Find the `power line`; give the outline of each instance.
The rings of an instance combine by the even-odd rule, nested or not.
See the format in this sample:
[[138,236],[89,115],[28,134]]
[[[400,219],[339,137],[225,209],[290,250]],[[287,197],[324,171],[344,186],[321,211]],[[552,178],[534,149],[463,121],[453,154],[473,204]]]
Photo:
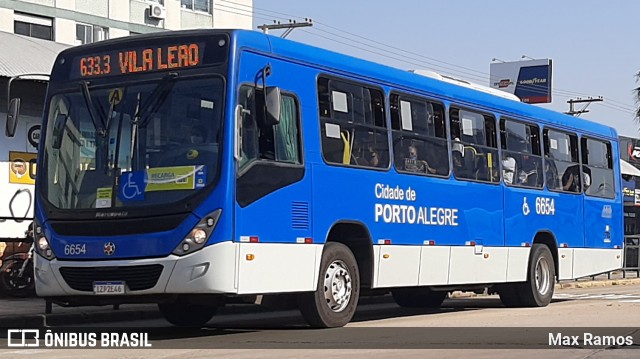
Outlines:
[[[565,112],[566,114],[578,117],[583,113],[586,113],[590,111],[586,109],[591,103],[596,102],[602,102],[603,98],[602,97],[594,98],[588,97],[590,98],[584,99],[580,98],[567,100],[569,101],[566,102],[570,105],[570,110],[567,112]],[[583,108],[579,110],[575,110],[573,105],[577,103],[582,103],[584,104]]]
[[[426,59],[444,64],[452,67],[450,67],[444,67],[440,65],[436,65],[428,61],[412,58],[415,60],[423,62],[431,66],[435,66],[446,69],[453,72],[453,75],[461,74],[465,74],[481,81],[487,80],[484,76],[488,76],[490,81],[498,79],[491,79],[490,74],[470,68],[450,63],[426,56],[374,40],[318,21],[314,21],[315,24],[339,31],[359,39],[374,43],[386,47],[382,48],[364,44],[365,46],[369,46],[387,52],[391,52],[387,49],[389,48],[407,53]],[[248,8],[250,8],[243,11],[256,12],[255,9],[267,12],[282,15],[292,18],[303,18],[295,15],[250,6],[228,0],[221,0],[221,1]],[[589,96],[588,94],[555,88],[552,92],[562,93],[575,96]],[[355,41],[344,36],[317,28],[315,29],[349,41]],[[526,87],[533,90],[538,89],[542,90],[547,88],[545,86],[537,85],[526,85]],[[458,68],[473,72],[472,73],[452,69],[453,67]],[[477,74],[483,75],[481,77]]]
[[[377,41],[318,21],[314,21],[315,24],[344,33],[361,40],[383,46],[383,48],[364,43],[357,41],[336,33],[318,28],[314,28],[316,30],[347,41],[353,42],[358,44],[358,46],[348,43],[343,42],[324,36],[306,31],[301,31],[308,34],[319,37],[361,50],[398,61],[418,66],[424,66],[424,64],[441,69],[447,70],[448,74],[453,73],[454,76],[461,74],[471,77],[476,81],[486,81],[485,75],[489,77],[489,81],[492,81],[490,74],[470,68],[453,64],[448,62],[429,57]],[[225,9],[217,8],[218,11],[228,12],[240,15],[249,16],[262,19],[267,19],[254,15],[274,16],[270,14],[276,14],[285,16],[289,18],[296,18],[303,19],[303,17],[256,7],[228,0],[219,0],[223,2],[236,5],[247,9],[227,5],[216,2],[214,6],[220,6],[240,11],[250,13],[248,14],[236,12]],[[401,51],[418,57],[410,57],[411,61],[407,61],[406,58],[400,58],[383,54],[360,47],[365,46],[388,53],[392,53],[389,49]],[[590,96],[587,94],[574,91],[553,88],[552,95],[559,97],[572,97],[568,95]],[[617,110],[622,111],[628,110],[634,112],[636,110],[629,105],[619,101],[608,99],[606,100],[612,102],[619,104]],[[546,90],[546,86],[535,85],[526,85],[525,87],[531,90],[542,89]],[[436,65],[433,62],[441,63],[448,66]],[[614,109],[616,105],[608,106],[603,106]],[[456,70],[455,68],[466,70],[467,71]]]
[[296,28],[305,27],[309,27],[313,26],[311,19],[305,19],[305,22],[296,22],[295,20],[291,20],[287,23],[282,23],[278,22],[273,24],[265,24],[257,27],[260,29],[266,34],[267,34],[269,30],[276,29],[286,29],[284,33],[281,36],[281,38],[285,38]]

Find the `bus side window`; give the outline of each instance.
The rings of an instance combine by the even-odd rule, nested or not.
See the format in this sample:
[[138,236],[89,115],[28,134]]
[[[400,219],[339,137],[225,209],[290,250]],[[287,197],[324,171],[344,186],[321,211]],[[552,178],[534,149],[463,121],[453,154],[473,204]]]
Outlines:
[[264,107],[264,98],[262,89],[256,89],[252,86],[245,86],[240,88],[239,104],[245,109],[242,119],[242,143],[240,168],[255,160],[263,160],[297,164],[301,164],[301,155],[299,121],[298,105],[295,98],[286,94],[282,94],[280,120],[278,124],[272,125],[267,123],[264,119],[265,114]]
[[[578,141],[577,134],[563,132],[550,129],[545,129],[543,132],[545,147],[544,157],[545,163],[545,170],[547,177],[546,183],[549,189],[567,192],[577,193],[581,192],[581,186]],[[548,176],[557,176],[558,181]]]
[[347,81],[323,77],[319,77],[317,82],[318,90],[318,103],[321,131],[322,154],[326,162],[330,163],[361,167],[378,168],[387,168],[389,164],[389,147],[387,135],[384,100],[384,95],[381,90]]
[[582,170],[583,187],[587,195],[596,197],[611,198],[615,198],[615,189],[613,167],[613,159],[611,146],[610,142],[583,137],[581,140],[582,158],[583,165]]
[[539,126],[510,119],[502,118],[500,122],[503,174],[504,182],[509,185],[538,188],[542,188],[544,184],[543,181],[542,160],[539,137]]
[[499,169],[495,117],[473,111],[460,109],[453,107],[450,110],[450,121],[453,163],[453,171],[456,178],[474,180],[485,182],[498,183],[501,177]]
[[444,106],[438,103],[412,95],[408,95],[392,93],[390,97],[392,132],[396,170],[400,172],[427,175],[447,176],[449,172],[449,163],[446,136],[446,125],[444,121]]

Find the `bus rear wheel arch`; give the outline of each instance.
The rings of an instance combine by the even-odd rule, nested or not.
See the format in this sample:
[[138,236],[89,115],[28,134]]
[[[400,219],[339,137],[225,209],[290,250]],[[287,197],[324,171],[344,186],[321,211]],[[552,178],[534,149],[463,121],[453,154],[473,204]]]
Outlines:
[[360,277],[357,262],[352,252],[346,245],[336,242],[327,242],[323,251],[317,287],[314,292],[302,293],[298,296],[298,305],[304,319],[313,327],[321,328],[338,327],[346,325],[352,318],[356,310],[360,293]]

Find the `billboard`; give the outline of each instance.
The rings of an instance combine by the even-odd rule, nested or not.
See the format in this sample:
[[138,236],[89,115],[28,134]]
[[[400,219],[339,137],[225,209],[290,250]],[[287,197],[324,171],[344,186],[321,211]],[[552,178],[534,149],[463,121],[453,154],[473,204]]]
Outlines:
[[623,200],[626,204],[627,203],[635,204],[636,200],[636,188],[635,190],[636,185],[635,180],[631,179],[632,180],[625,180],[624,177],[622,181],[623,193]]
[[551,94],[552,86],[552,59],[540,59],[536,60],[532,60],[509,62],[490,63],[490,87],[514,94],[523,102],[532,104],[539,103],[550,103],[552,100]]

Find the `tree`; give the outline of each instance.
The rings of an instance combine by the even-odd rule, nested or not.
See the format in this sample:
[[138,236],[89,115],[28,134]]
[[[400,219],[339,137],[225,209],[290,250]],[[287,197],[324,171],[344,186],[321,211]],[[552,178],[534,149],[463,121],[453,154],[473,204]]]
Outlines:
[[[638,87],[634,89],[635,97],[636,97],[636,101],[639,105],[637,109],[636,110],[635,115],[636,121],[639,121],[640,123],[640,87]],[[636,77],[636,82],[640,82],[640,71],[635,75]]]

